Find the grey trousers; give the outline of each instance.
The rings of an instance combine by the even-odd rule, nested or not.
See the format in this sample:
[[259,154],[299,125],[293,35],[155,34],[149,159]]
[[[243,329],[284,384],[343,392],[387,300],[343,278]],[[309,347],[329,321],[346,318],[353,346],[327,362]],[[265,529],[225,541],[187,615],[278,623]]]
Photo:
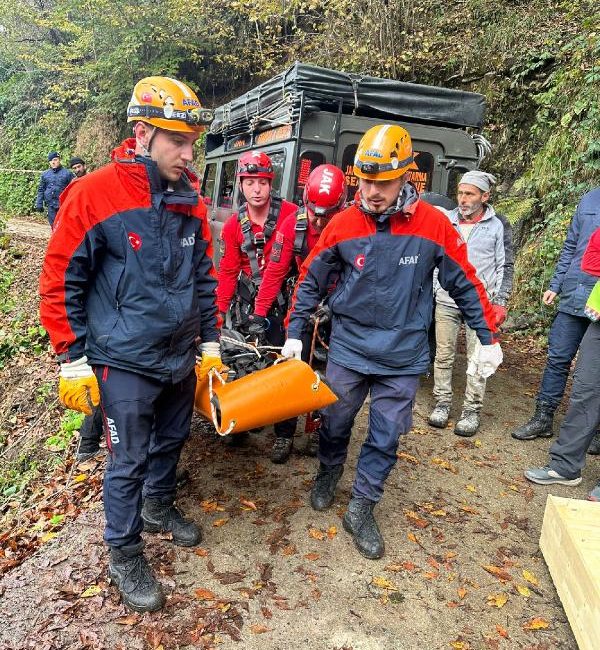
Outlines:
[[566,478],[578,478],[585,463],[586,453],[600,423],[600,321],[589,325],[580,345],[568,410],[560,429],[559,436],[550,449],[550,467]]
[[[459,309],[437,303],[435,312],[436,350],[434,366],[434,383],[433,394],[437,403],[452,403],[452,375],[456,354],[456,348],[458,335],[463,318]],[[463,408],[479,412],[482,407],[486,384],[486,380],[478,376],[467,375],[467,381]],[[467,355],[470,360],[477,346],[477,336],[475,331],[466,326]]]

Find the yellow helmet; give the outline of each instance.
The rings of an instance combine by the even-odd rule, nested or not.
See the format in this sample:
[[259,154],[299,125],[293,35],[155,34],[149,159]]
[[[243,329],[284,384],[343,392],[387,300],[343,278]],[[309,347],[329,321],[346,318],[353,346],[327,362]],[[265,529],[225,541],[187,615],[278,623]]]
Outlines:
[[397,125],[384,124],[372,127],[364,134],[359,143],[355,156],[353,172],[356,177],[373,180],[388,180],[398,178],[408,171],[418,168],[414,161],[411,139],[409,133],[403,128]]
[[151,76],[140,80],[135,86],[127,110],[127,122],[134,122],[141,121],[156,127],[171,131],[200,133],[205,130],[205,125],[210,124],[214,116],[211,110],[202,108],[197,95],[185,84],[173,78],[157,76]]

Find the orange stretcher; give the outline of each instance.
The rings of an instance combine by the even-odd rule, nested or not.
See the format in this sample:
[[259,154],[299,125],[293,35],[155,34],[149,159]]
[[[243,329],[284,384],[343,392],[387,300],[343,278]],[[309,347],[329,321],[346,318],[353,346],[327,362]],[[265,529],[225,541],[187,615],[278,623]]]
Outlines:
[[218,434],[223,435],[241,432],[275,423],[280,421],[323,408],[337,401],[337,397],[314,370],[303,361],[293,359],[278,361],[272,366],[252,373],[228,383],[216,370],[212,370],[206,378],[199,380],[199,365],[196,366],[197,380],[195,398],[195,410],[212,421]]

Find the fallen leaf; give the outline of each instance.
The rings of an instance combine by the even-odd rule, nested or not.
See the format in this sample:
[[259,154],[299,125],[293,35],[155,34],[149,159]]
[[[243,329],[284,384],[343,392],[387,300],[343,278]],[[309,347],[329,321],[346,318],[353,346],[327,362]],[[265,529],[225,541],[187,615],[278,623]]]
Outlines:
[[522,626],[524,630],[533,630],[546,629],[551,625],[548,621],[543,618],[539,617],[535,617]]
[[225,507],[218,504],[217,500],[203,500],[200,504],[204,512],[208,513],[213,512],[220,512],[225,510]]
[[48,532],[41,537],[41,543],[45,543],[57,537],[59,533],[53,532]]
[[489,573],[493,575],[501,581],[504,582],[508,582],[512,580],[511,575],[505,570],[501,568],[491,565],[482,565],[485,570]]
[[325,539],[326,534],[322,531],[318,529],[314,528],[310,528],[309,531],[309,536],[314,539],[321,541]]
[[525,580],[531,584],[535,586],[539,586],[539,582],[537,578],[533,572],[527,570],[523,570],[522,573]]
[[435,579],[439,577],[439,573],[437,572],[426,572],[422,575],[427,579]]
[[461,641],[456,641],[450,642],[450,646],[455,650],[467,650],[470,648],[469,647],[468,643]]
[[480,439],[475,439],[474,441],[474,445],[479,448],[480,447],[482,446],[482,443]]
[[83,592],[80,595],[81,598],[86,598],[94,596],[99,594],[102,592],[102,588],[100,586],[96,585],[91,585]]
[[297,553],[297,549],[295,545],[291,544],[286,546],[282,549],[282,555],[287,556],[291,556],[296,554]]
[[330,526],[327,531],[327,536],[330,540],[335,538],[334,537],[337,535],[337,530],[336,526]]
[[221,518],[223,519],[218,519],[213,522],[213,527],[220,527],[226,524],[229,520],[228,518]]
[[467,490],[473,493],[477,492],[476,491],[476,487],[474,485],[468,484],[467,483],[466,488]]
[[409,454],[405,452],[398,452],[397,455],[398,459],[405,460],[410,463],[416,465],[420,464],[420,462],[416,457]]
[[203,600],[216,600],[217,596],[211,591],[203,588],[195,589],[195,595],[198,599]]
[[460,587],[457,591],[458,595],[461,600],[464,599],[464,598],[468,592],[467,591],[464,587]]
[[458,469],[456,468],[447,461],[441,458],[434,458],[430,460],[434,464],[446,470],[452,472],[450,473],[458,474]]
[[517,585],[517,590],[523,597],[527,598],[531,596],[531,591],[527,586],[521,585]]
[[320,600],[321,596],[322,595],[320,590],[316,588],[311,591],[311,594],[314,600]]
[[437,509],[439,510],[432,510],[430,514],[437,517],[443,517],[447,515],[446,511],[442,509]]
[[250,627],[252,633],[257,634],[261,634],[272,631],[272,628],[269,628],[261,624],[252,624]]
[[488,605],[493,606],[499,608],[503,607],[508,601],[508,595],[505,593],[500,593],[498,594],[492,594],[488,595],[487,599]]
[[458,508],[464,512],[471,514],[478,515],[479,511],[475,508],[467,505],[463,505]]
[[88,475],[84,473],[80,474],[79,474],[73,478],[73,481],[76,482],[76,483],[85,481],[87,479]]
[[409,532],[408,534],[407,532],[407,537],[409,540],[410,541],[414,543],[419,544],[419,542],[415,534],[411,532]]
[[209,555],[209,551],[207,549],[201,548],[196,548],[194,551],[195,554],[201,557],[206,557]]
[[257,506],[253,502],[240,497],[240,503],[245,507],[244,509],[256,511],[257,510]]
[[309,553],[304,556],[304,558],[310,561],[315,561],[319,559],[320,558],[320,554],[318,553],[312,552],[314,553]]
[[397,587],[391,582],[384,577],[372,577],[372,584],[380,588],[387,589],[394,591],[397,591]]
[[130,614],[119,618],[117,618],[114,622],[121,625],[133,625],[139,622],[140,618],[138,614]]
[[419,516],[416,512],[412,511],[403,511],[406,517],[412,524],[421,529],[423,529],[429,526],[429,522]]
[[499,635],[504,638],[509,638],[509,635],[506,629],[501,626],[502,625],[496,624],[496,629]]

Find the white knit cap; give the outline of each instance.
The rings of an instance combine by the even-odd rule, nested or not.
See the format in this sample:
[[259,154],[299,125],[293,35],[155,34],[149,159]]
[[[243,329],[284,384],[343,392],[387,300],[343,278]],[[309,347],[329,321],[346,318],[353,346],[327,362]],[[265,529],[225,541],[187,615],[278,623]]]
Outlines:
[[460,180],[459,185],[464,183],[474,185],[484,192],[488,192],[491,190],[491,186],[496,183],[496,178],[492,174],[478,170],[472,170],[464,174]]

